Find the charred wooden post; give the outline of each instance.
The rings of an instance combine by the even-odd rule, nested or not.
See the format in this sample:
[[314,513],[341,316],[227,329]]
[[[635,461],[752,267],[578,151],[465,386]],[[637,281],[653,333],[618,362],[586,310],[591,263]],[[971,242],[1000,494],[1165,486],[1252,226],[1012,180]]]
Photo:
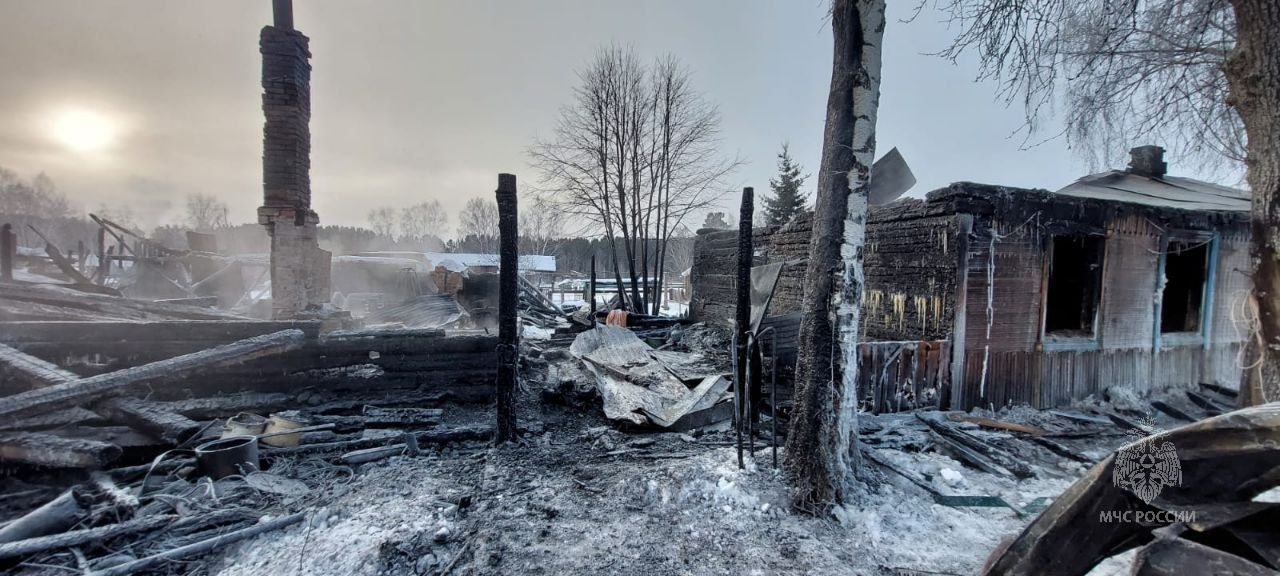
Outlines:
[[749,435],[754,414],[751,408],[752,402],[748,380],[750,321],[751,266],[753,253],[752,242],[753,188],[747,186],[743,191],[741,200],[738,239],[738,259],[736,284],[735,337],[736,343],[734,385],[738,410],[735,416],[737,436],[739,466],[743,467],[742,446],[742,428],[746,428]]
[[495,443],[502,443],[515,440],[517,435],[516,418],[514,410],[514,398],[517,382],[518,336],[517,332],[518,244],[517,230],[518,216],[516,178],[510,174],[500,174],[496,196],[499,218],[500,251],[499,330],[497,378],[497,426],[495,430]]
[[590,324],[594,327],[596,323],[596,318],[597,306],[595,297],[596,295],[597,273],[596,268],[596,255],[593,250],[591,259],[590,278],[588,297],[590,304]]
[[97,231],[97,250],[98,266],[95,271],[94,278],[97,284],[101,284],[105,283],[109,270],[110,264],[107,258],[106,231],[101,226]]
[[16,258],[16,237],[12,229],[12,225],[7,223],[0,227],[0,280],[7,281],[13,281],[13,273],[14,261]]
[[292,0],[272,0],[273,14],[273,23],[275,27],[286,30],[292,30],[294,25],[293,21]]

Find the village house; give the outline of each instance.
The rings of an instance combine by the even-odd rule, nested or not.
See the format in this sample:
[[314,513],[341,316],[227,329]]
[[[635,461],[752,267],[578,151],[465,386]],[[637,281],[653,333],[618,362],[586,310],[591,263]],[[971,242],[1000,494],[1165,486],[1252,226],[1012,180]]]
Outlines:
[[[905,199],[870,209],[865,252],[866,285],[860,370],[864,401],[869,409],[883,411],[930,405],[954,409],[1025,403],[1038,408],[1056,407],[1121,386],[1140,393],[1207,383],[1237,389],[1242,373],[1239,356],[1246,334],[1243,321],[1249,287],[1248,192],[1167,174],[1161,147],[1135,147],[1129,168],[1088,175],[1055,192],[960,182],[928,194],[924,200]],[[764,324],[779,326],[780,382],[791,376],[810,224],[804,215],[787,224],[755,234],[756,263],[786,262]],[[733,252],[734,232],[702,232],[696,246],[691,314],[700,319],[724,323],[731,313],[733,277],[724,251]]]

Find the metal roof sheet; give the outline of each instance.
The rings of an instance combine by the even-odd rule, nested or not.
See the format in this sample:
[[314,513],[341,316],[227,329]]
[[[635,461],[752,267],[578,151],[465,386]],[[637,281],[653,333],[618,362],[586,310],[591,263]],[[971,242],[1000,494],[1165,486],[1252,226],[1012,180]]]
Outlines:
[[1246,191],[1187,178],[1169,176],[1154,178],[1117,170],[1082,177],[1071,184],[1055,192],[1060,195],[1101,200],[1125,202],[1144,205],[1202,211],[1249,212],[1251,205],[1251,194]]

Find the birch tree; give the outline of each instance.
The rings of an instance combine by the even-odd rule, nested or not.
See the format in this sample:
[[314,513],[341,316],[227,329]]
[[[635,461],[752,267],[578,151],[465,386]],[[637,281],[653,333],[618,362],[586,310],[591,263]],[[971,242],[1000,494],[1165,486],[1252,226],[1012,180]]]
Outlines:
[[1257,312],[1255,337],[1250,339],[1252,358],[1246,402],[1280,400],[1280,32],[1280,4],[1273,0],[1136,0],[1120,3],[1103,0],[957,0],[946,4],[961,33],[945,54],[954,57],[971,50],[979,56],[982,77],[1001,81],[1001,94],[1010,102],[1022,102],[1032,132],[1045,111],[1063,104],[1067,133],[1087,143],[1103,143],[1151,137],[1170,143],[1175,152],[1244,161],[1246,178],[1253,194],[1253,228],[1252,251],[1255,261],[1253,297]]
[[786,444],[785,470],[793,487],[792,505],[803,512],[822,513],[845,500],[858,459],[856,444],[857,339],[864,288],[862,263],[871,170],[875,152],[875,131],[881,76],[881,51],[885,20],[885,0],[834,0],[830,19],[834,36],[833,64],[814,217],[806,274],[793,412]]

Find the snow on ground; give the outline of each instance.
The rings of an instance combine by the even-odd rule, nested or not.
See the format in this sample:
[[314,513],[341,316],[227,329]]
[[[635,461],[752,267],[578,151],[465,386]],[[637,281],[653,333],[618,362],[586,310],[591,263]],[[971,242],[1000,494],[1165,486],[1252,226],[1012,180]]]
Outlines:
[[[530,437],[525,446],[417,459],[400,458],[372,465],[306,525],[261,537],[226,556],[215,573],[227,575],[330,574],[435,574],[461,553],[453,574],[562,574],[590,576],[610,574],[901,574],[904,569],[956,575],[975,573],[1001,539],[1014,535],[1028,520],[1007,508],[952,508],[934,503],[922,490],[896,477],[876,478],[856,492],[854,501],[827,519],[800,515],[788,511],[786,485],[763,449],[739,471],[734,450],[715,437],[692,438],[676,434],[628,435],[617,431],[568,426]],[[1021,504],[1040,495],[1055,495],[1069,483],[1065,478],[1015,483],[976,472],[940,455],[889,454],[895,462],[922,459],[912,469],[937,472],[936,482],[955,482],[948,493],[997,493]],[[609,454],[642,438],[656,443],[631,453]],[[473,505],[460,510],[454,503],[471,494]]]

